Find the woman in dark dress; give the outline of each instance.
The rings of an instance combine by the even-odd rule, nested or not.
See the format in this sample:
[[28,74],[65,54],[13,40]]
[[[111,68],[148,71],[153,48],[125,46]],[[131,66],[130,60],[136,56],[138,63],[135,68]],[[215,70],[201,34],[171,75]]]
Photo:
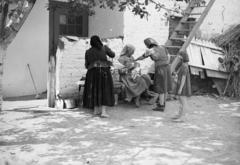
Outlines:
[[155,40],[151,38],[148,38],[144,40],[145,46],[146,44],[147,49],[144,54],[136,59],[136,61],[138,60],[142,60],[148,57],[150,57],[155,63],[155,70],[154,79],[153,90],[157,95],[157,97],[153,97],[151,101],[154,104],[157,99],[159,95],[159,104],[152,110],[160,111],[164,111],[165,106],[165,102],[168,91],[172,91],[172,81],[170,68],[169,63],[169,57],[166,48],[162,46],[158,45],[158,44]]
[[84,90],[83,105],[84,107],[89,108],[94,108],[94,114],[99,114],[98,107],[101,107],[102,112],[101,113],[102,118],[103,117],[109,117],[109,116],[106,112],[106,106],[113,106],[115,102],[114,98],[113,83],[113,82],[110,70],[110,66],[107,57],[108,55],[111,59],[115,57],[115,53],[107,46],[102,44],[101,40],[98,36],[94,35],[93,37],[92,35],[90,42],[91,48],[86,51],[85,56],[85,66],[88,70],[87,71]]

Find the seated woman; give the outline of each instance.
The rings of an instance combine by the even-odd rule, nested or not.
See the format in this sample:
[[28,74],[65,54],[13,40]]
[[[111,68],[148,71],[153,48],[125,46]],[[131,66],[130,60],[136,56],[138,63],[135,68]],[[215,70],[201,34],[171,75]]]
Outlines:
[[[126,97],[125,101],[129,102],[133,99],[131,98],[135,98],[135,103],[138,108],[140,106],[139,99],[141,94],[147,89],[148,89],[148,86],[151,85],[151,81],[150,80],[146,80],[141,76],[135,76],[132,71],[136,66],[136,65],[140,66],[138,65],[140,64],[135,64],[134,58],[131,56],[133,55],[135,51],[135,47],[133,45],[129,44],[127,44],[123,49],[118,60],[123,66],[124,64],[124,68],[120,69],[120,78],[123,83],[124,83],[125,87]],[[138,66],[135,71],[139,70],[139,68]]]

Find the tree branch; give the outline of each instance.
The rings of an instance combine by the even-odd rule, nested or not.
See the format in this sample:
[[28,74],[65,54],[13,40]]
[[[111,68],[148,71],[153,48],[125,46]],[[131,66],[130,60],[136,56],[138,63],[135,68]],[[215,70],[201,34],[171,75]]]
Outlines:
[[1,9],[0,20],[0,40],[2,40],[2,38],[4,30],[6,24],[6,20],[9,8],[9,7],[8,3],[4,2],[2,2],[1,6],[0,4]]
[[[36,0],[19,0],[16,8],[13,12],[9,22],[7,26],[6,25],[5,30],[3,38],[4,39],[3,44],[6,49],[8,46],[13,40],[16,36],[18,32],[24,23],[32,9],[36,2]],[[22,5],[26,4],[25,5],[25,6]]]

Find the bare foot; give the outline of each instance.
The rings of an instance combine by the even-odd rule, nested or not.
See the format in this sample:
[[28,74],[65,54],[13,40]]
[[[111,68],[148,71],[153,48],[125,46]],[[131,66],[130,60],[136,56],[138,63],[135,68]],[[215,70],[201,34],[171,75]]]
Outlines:
[[136,106],[139,108],[140,106],[139,98],[136,98],[135,101]]
[[94,115],[98,115],[102,113],[101,112],[98,108],[94,108]]
[[174,120],[173,121],[173,122],[178,123],[183,123],[185,121],[183,119],[179,118]]
[[131,102],[131,99],[127,98],[123,101],[129,103]]
[[109,118],[110,116],[108,114],[104,113],[104,115],[102,112],[101,117],[105,118]]
[[176,116],[171,118],[172,119],[177,119],[181,116],[177,115]]

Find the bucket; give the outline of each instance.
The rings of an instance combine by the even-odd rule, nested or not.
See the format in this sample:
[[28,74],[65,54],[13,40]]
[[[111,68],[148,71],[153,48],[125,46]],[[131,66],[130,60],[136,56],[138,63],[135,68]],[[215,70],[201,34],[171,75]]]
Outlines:
[[76,107],[75,102],[75,100],[73,99],[66,99],[64,100],[65,104],[65,107],[68,109],[75,108]]
[[58,109],[64,109],[64,100],[62,99],[56,99],[55,102],[55,107]]

